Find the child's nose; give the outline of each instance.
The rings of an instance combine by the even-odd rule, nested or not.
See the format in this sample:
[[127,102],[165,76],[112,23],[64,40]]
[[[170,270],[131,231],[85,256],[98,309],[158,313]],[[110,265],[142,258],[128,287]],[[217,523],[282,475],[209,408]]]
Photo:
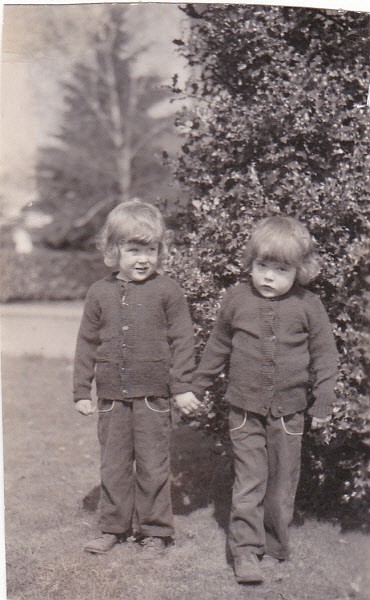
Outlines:
[[265,274],[265,278],[270,281],[272,281],[274,278],[274,274],[272,270],[267,270]]

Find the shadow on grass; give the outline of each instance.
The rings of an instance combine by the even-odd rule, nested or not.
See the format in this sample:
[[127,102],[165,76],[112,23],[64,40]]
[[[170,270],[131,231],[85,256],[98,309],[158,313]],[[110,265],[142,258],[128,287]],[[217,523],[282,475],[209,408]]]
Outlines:
[[214,507],[214,517],[219,526],[226,530],[228,524],[231,501],[231,492],[233,480],[233,470],[231,458],[218,449],[213,438],[186,426],[180,427],[174,432],[173,440],[172,459],[173,484],[172,489],[172,496],[175,515],[186,515],[197,509],[205,507],[212,503]]
[[[174,515],[187,515],[198,509],[207,507],[212,503],[214,507],[214,517],[218,525],[226,531],[228,524],[231,502],[231,492],[233,480],[233,470],[231,458],[218,450],[213,439],[185,425],[181,425],[173,431],[171,454],[172,478],[172,498]],[[89,512],[94,512],[98,509],[100,494],[100,486],[94,486],[83,499],[82,503],[83,509]]]

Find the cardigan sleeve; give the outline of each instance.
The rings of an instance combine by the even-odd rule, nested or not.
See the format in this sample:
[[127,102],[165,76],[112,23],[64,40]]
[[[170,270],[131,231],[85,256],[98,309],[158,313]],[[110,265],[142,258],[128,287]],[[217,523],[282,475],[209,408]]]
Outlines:
[[213,382],[216,376],[220,374],[224,368],[230,356],[232,344],[232,332],[230,303],[227,295],[221,306],[221,308],[210,336],[207,342],[198,367],[194,375],[193,393],[197,396],[202,396],[204,392]]
[[337,377],[338,367],[338,353],[330,321],[326,311],[320,299],[315,295],[309,314],[309,338],[310,364],[314,377],[314,383],[313,390],[314,402],[309,411],[310,415],[320,418],[324,418],[330,414],[332,406],[336,398],[334,390]]
[[90,289],[86,297],[83,314],[77,338],[75,357],[74,362],[73,385],[73,391],[74,401],[91,398],[91,387],[95,372],[95,361],[97,348],[100,342],[99,331],[100,316],[101,312],[98,300]]
[[166,302],[167,334],[172,353],[170,373],[170,390],[172,395],[190,391],[192,387],[192,378],[195,365],[194,356],[195,352],[194,329],[187,302],[183,292],[177,284],[175,284]]

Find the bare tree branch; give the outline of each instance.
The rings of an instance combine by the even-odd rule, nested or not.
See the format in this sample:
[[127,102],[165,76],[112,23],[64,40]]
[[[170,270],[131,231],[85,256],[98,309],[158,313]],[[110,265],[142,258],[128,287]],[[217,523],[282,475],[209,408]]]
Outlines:
[[85,226],[104,208],[108,208],[113,204],[112,200],[103,199],[95,204],[88,210],[84,216],[77,219],[71,224],[72,228],[76,229],[81,228]]
[[106,80],[109,99],[109,105],[111,120],[113,128],[112,134],[113,136],[113,140],[117,149],[122,148],[123,138],[123,125],[119,98],[117,86],[117,82],[112,55],[114,42],[117,35],[117,29],[113,30],[113,28],[109,27],[107,36],[104,44],[103,53],[106,70]]
[[134,158],[147,143],[157,135],[168,129],[168,123],[162,123],[155,126],[144,135],[140,139],[132,148],[131,153],[131,157]]
[[94,102],[87,94],[83,93],[83,89],[80,89],[79,92],[84,101],[88,107],[93,113],[97,119],[101,124],[105,130],[109,135],[112,140],[112,132],[109,121],[104,112],[99,106],[98,103]]

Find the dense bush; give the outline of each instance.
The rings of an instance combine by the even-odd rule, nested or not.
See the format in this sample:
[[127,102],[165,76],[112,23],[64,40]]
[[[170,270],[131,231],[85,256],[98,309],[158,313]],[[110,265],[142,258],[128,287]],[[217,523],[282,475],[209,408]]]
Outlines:
[[90,285],[100,277],[108,273],[102,262],[100,254],[92,252],[76,252],[52,250],[36,246],[30,254],[16,254],[12,247],[2,248],[0,267],[1,288],[0,293],[0,302],[23,301],[55,301],[83,299]]
[[[337,389],[338,399],[331,428],[324,434],[308,433],[303,454],[303,472],[298,497],[301,507],[318,515],[364,524],[369,516],[370,432],[369,387],[365,371],[369,371],[368,334],[368,265],[369,148],[370,132],[369,109],[366,105],[368,78],[366,63],[369,15],[320,10],[234,5],[208,5],[198,16],[193,5],[186,8],[188,14],[194,17],[192,34],[187,41],[175,40],[193,69],[186,93],[193,97],[193,105],[179,116],[178,126],[185,138],[176,174],[192,198],[192,211],[185,216],[183,247],[172,255],[172,269],[178,273],[191,302],[201,348],[211,328],[223,290],[242,276],[241,251],[254,223],[266,215],[281,212],[294,215],[305,223],[317,241],[322,263],[322,274],[311,288],[319,292],[332,320],[341,357],[340,378]],[[215,384],[208,404],[195,422],[226,439],[225,406],[221,399],[225,380],[222,376]]]

